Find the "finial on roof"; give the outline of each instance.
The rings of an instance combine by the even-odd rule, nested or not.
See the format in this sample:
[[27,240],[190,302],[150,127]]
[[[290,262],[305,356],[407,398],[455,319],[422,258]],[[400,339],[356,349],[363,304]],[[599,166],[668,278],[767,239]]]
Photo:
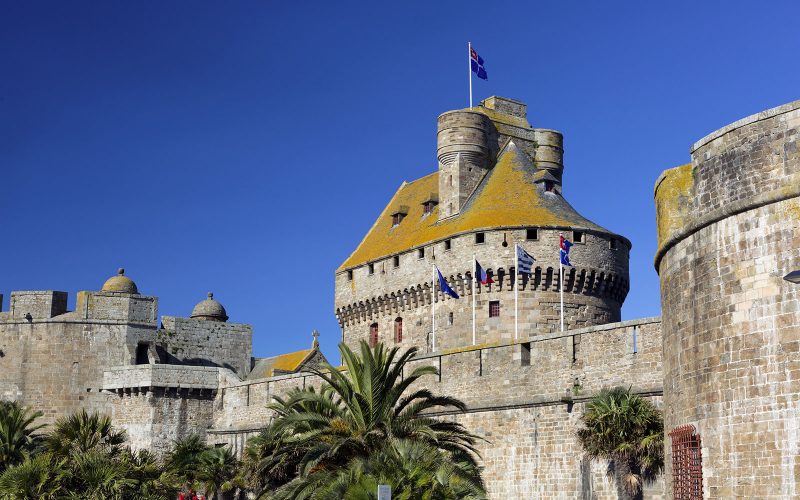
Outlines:
[[104,284],[100,291],[107,292],[137,294],[139,293],[136,284],[128,277],[124,275],[124,268],[118,268],[117,274],[109,278]]
[[207,295],[208,299],[213,299],[213,292],[208,292]]
[[319,333],[316,329],[312,331],[312,335],[314,338],[312,344],[312,349],[318,349],[319,347],[319,343],[318,338],[320,334]]
[[213,299],[213,292],[207,292],[207,298],[196,305],[193,310],[190,316],[191,318],[212,321],[224,322],[228,320],[228,317],[225,308],[217,301]]
[[118,275],[124,275],[124,268],[119,267],[117,273],[118,271]]

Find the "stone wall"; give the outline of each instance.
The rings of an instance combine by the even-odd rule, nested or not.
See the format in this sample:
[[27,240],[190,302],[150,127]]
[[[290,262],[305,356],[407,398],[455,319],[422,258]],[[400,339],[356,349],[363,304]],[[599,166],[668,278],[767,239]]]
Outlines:
[[[432,267],[435,263],[461,298],[456,300],[436,293],[436,350],[472,345],[472,256],[493,275],[495,284],[476,286],[476,344],[513,341],[515,328],[514,315],[514,282],[513,269],[516,265],[515,244],[519,245],[536,258],[533,275],[519,275],[519,339],[560,331],[560,309],[558,252],[559,230],[539,228],[535,239],[528,239],[527,227],[484,231],[485,242],[477,245],[474,232],[449,237],[450,250],[446,250],[444,240],[424,246],[424,255],[421,259],[416,248],[399,256],[399,266],[395,268],[393,257],[375,262],[373,275],[366,265],[353,269],[352,280],[346,271],[336,274],[336,311],[343,329],[343,341],[352,346],[369,337],[370,325],[377,322],[380,341],[394,346],[394,323],[397,318],[403,319],[403,340],[397,344],[403,347],[416,346],[425,353],[433,349],[431,298]],[[628,271],[629,245],[617,238],[612,249],[611,234],[583,231],[584,242],[575,244],[569,256],[576,268],[565,268],[565,329],[571,329],[619,321],[621,305],[628,291]],[[489,318],[489,301],[500,301],[500,317]],[[565,231],[566,238],[573,238],[572,231]]]
[[[537,336],[526,342],[508,342],[417,356],[408,369],[421,364],[436,366],[441,376],[425,378],[422,383],[436,393],[458,397],[468,404],[467,413],[445,417],[458,419],[472,431],[487,439],[480,447],[486,469],[485,474],[491,498],[581,498],[615,498],[615,492],[606,477],[603,464],[584,464],[575,433],[584,402],[602,388],[621,385],[661,401],[661,329],[658,317]],[[217,395],[214,425],[208,432],[209,443],[227,443],[240,453],[247,439],[268,424],[272,415],[265,407],[276,396],[281,396],[293,388],[319,384],[319,380],[309,374],[302,373],[226,385]],[[647,498],[659,498],[664,485],[657,484],[650,487]]]
[[251,369],[252,355],[252,325],[210,321],[197,319],[163,316],[162,321],[162,329],[158,330],[157,341],[160,353],[163,357],[162,362],[173,364],[185,364],[201,366],[216,366],[228,368],[244,378]]
[[[692,165],[664,172],[656,186],[656,203],[659,216],[659,248],[655,262],[661,278],[664,346],[664,395],[666,431],[685,424],[694,425],[702,439],[703,490],[705,498],[794,498],[800,495],[800,443],[800,289],[781,277],[800,267],[800,100],[747,118],[709,135],[692,147]],[[667,497],[673,494],[671,448],[667,441]]]

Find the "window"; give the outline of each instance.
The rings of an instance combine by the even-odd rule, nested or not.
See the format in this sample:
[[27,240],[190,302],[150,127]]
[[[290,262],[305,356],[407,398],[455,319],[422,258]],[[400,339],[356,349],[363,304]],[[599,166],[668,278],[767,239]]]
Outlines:
[[446,251],[451,249],[451,241],[452,240],[448,239],[444,241],[444,248]]
[[423,203],[423,215],[428,215],[432,212],[434,207],[437,203],[433,201],[427,201]]
[[369,342],[370,347],[374,347],[377,345],[378,339],[378,325],[377,323],[373,323],[370,327]]
[[584,243],[585,241],[584,237],[584,233],[579,231],[573,231],[573,243]]
[[400,257],[401,256],[397,255],[393,257],[393,264],[395,268],[398,268],[400,265]]
[[537,240],[538,238],[538,230],[535,228],[528,228],[526,231],[526,239],[529,240]]
[[454,314],[453,312],[449,312],[448,317],[448,325],[451,326],[453,325],[454,318]]
[[453,184],[452,179],[452,175],[449,175],[448,178],[448,186],[452,186]]
[[348,280],[352,281],[353,277],[353,272],[352,270],[348,270],[347,273]]
[[498,301],[490,301],[489,304],[489,317],[499,317],[500,315],[500,302]]
[[483,244],[485,241],[485,233],[481,232],[477,233],[475,233],[475,243],[478,244]]
[[395,226],[399,225],[401,221],[402,221],[406,214],[402,213],[396,213],[392,215],[392,222],[393,226]]
[[617,249],[617,243],[616,239],[612,237],[609,241],[609,245],[610,249],[615,250]]
[[702,499],[702,458],[700,437],[693,425],[685,425],[673,429],[669,434],[672,445],[672,463],[673,497],[677,500],[689,500]]
[[418,249],[418,258],[423,259],[425,256],[425,249],[424,247]]
[[136,365],[150,364],[148,353],[149,348],[149,344],[145,343],[138,343],[136,351]]
[[370,263],[369,265],[368,263],[368,273],[369,275],[373,275],[374,273],[374,263]]
[[394,338],[396,344],[402,342],[403,328],[403,319],[399,317],[395,319],[394,326]]
[[529,342],[521,344],[521,366],[530,366],[531,356],[531,344],[532,343]]
[[545,181],[545,191],[548,192],[554,192],[555,188],[554,182],[552,181]]

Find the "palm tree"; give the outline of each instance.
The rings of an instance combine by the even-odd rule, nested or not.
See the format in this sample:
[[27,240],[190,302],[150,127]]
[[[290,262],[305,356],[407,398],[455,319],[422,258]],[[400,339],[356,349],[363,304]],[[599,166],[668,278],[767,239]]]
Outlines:
[[59,457],[67,456],[74,452],[87,452],[91,450],[100,450],[105,451],[112,455],[117,455],[123,448],[122,446],[126,440],[126,432],[114,430],[110,417],[96,413],[88,414],[84,409],[67,417],[63,417],[57,420],[53,430],[47,437],[46,442],[47,448]]
[[[274,442],[262,449],[271,453],[265,460],[266,464],[282,463],[296,478],[278,490],[276,497],[316,498],[311,496],[320,478],[328,477],[371,457],[382,456],[386,459],[396,453],[401,442],[418,443],[452,461],[464,462],[463,470],[472,472],[472,482],[483,490],[475,445],[479,438],[467,431],[459,424],[427,415],[432,410],[464,410],[466,405],[454,398],[433,395],[428,389],[410,389],[423,376],[437,374],[435,368],[428,366],[417,367],[404,377],[408,362],[417,352],[413,347],[400,355],[398,347],[386,351],[381,343],[372,349],[362,340],[359,357],[344,344],[340,344],[340,351],[347,371],[341,371],[329,365],[314,371],[326,384],[321,391],[301,390],[292,392],[287,400],[278,400],[270,406],[277,416],[268,430]],[[294,462],[287,457],[297,457]],[[290,491],[302,493],[285,494]]]
[[0,473],[12,465],[20,463],[37,450],[41,443],[41,435],[36,433],[45,425],[34,425],[35,420],[43,415],[40,411],[34,412],[26,408],[21,407],[15,402],[0,401]]
[[187,490],[194,486],[197,471],[200,465],[200,458],[202,454],[210,448],[202,440],[199,435],[191,435],[184,438],[173,441],[173,447],[167,456],[165,462],[167,470],[179,478],[184,489]]
[[199,461],[199,467],[196,475],[197,481],[203,488],[209,500],[216,495],[219,499],[230,498],[229,494],[234,488],[233,482],[238,464],[236,457],[228,446],[211,448],[200,454]]
[[53,500],[63,497],[64,491],[62,487],[62,481],[65,471],[63,467],[63,462],[54,458],[51,453],[47,452],[32,457],[28,457],[25,461],[15,466],[10,467],[0,474],[0,500]]
[[643,485],[654,480],[662,471],[664,463],[663,446],[663,418],[661,412],[649,401],[631,392],[630,388],[617,387],[612,389],[604,389],[589,402],[585,412],[581,419],[584,425],[578,432],[578,436],[587,456],[592,459],[605,459],[609,461],[609,473],[615,480],[619,498],[642,498]]

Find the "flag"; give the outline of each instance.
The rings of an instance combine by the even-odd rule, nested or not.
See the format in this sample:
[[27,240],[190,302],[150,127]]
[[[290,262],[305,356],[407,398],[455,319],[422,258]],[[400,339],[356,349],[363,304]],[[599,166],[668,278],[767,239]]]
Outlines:
[[573,243],[568,240],[564,238],[563,233],[560,237],[560,258],[561,264],[572,267],[572,264],[570,263],[568,255],[571,247],[573,246]]
[[442,292],[452,297],[458,300],[459,296],[452,288],[451,289],[440,272],[437,266],[436,270],[437,270],[440,289]]
[[476,277],[479,282],[484,285],[494,283],[494,281],[489,277],[484,269],[480,265],[476,259],[475,263],[476,267]]
[[486,72],[483,59],[478,55],[474,48],[470,48],[470,54],[471,66],[472,72],[476,73],[477,77],[486,80],[488,80],[487,72]]
[[516,245],[517,261],[517,272],[528,274],[531,274],[532,270],[532,263],[534,262],[534,258],[521,247]]

